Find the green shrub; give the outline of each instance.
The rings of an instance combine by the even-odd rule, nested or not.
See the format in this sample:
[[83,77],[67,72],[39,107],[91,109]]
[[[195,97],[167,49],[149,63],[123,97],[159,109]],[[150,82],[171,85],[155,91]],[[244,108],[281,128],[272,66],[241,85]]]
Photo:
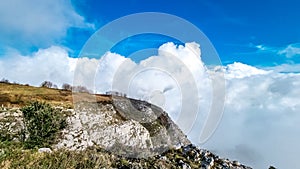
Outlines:
[[36,102],[34,102],[29,105],[22,108],[21,110],[23,114],[23,120],[25,128],[24,133],[23,131],[24,137],[25,148],[44,147],[49,147],[54,141],[59,131],[66,127],[66,119],[63,115],[61,110],[53,108],[48,104],[44,103]]

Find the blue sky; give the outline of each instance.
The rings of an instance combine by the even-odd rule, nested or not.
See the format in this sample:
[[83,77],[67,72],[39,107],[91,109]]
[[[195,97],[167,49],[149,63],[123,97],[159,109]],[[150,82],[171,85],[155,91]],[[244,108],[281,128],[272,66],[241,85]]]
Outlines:
[[[33,28],[34,33],[30,32],[23,32],[26,28],[22,30],[12,29],[17,24],[8,25],[5,29],[6,22],[10,22],[19,16],[10,14],[6,16],[5,11],[0,20],[4,20],[0,23],[4,30],[0,35],[4,37],[0,41],[0,54],[5,55],[7,51],[12,49],[27,55],[41,48],[46,48],[52,45],[58,45],[68,48],[71,56],[76,57],[86,41],[94,32],[102,26],[114,20],[126,15],[141,12],[160,12],[172,14],[178,16],[191,22],[204,32],[211,41],[217,50],[223,64],[239,62],[257,66],[271,66],[285,64],[296,64],[300,62],[300,21],[299,23],[300,13],[299,8],[300,2],[296,0],[274,1],[269,0],[261,1],[256,0],[248,1],[228,0],[230,1],[204,0],[174,1],[168,0],[161,1],[157,0],[148,0],[140,1],[136,0],[122,1],[82,0],[72,0],[71,2],[64,1],[62,10],[60,15],[56,10],[51,12],[51,7],[44,9],[49,11],[49,16],[53,13],[57,13],[57,17],[65,17],[65,20],[61,20],[62,23],[48,19],[55,22],[44,25],[57,24],[50,32],[43,32],[39,34]],[[146,43],[142,38],[137,38],[137,40],[125,41],[124,45],[136,46],[137,50],[142,48],[141,43],[146,48],[150,46],[157,47],[165,42],[169,38],[163,38],[159,39],[154,35],[153,42],[149,42],[149,36]],[[121,51],[125,48],[121,46],[115,51],[123,54],[127,51]],[[17,11],[22,11],[22,7],[16,9],[12,1],[11,6]],[[22,14],[20,14],[20,21],[16,20],[22,28]],[[30,33],[35,34],[35,38],[24,36]],[[55,6],[54,3],[48,2],[48,6]],[[34,18],[29,15],[28,18],[33,22]],[[6,4],[6,10],[11,5]],[[44,29],[44,27],[36,27],[39,29]],[[32,8],[36,8],[31,4]],[[51,38],[44,36],[51,36]]]
[[[278,53],[290,45],[299,46],[300,38],[300,21],[299,23],[300,13],[299,9],[300,2],[295,0],[278,1],[240,1],[236,0],[224,1],[209,0],[205,1],[201,0],[185,1],[172,1],[168,0],[164,1],[150,0],[142,1],[101,1],[92,0],[88,1],[73,1],[76,10],[90,22],[96,23],[97,28],[115,19],[132,13],[153,11],[158,12],[163,12],[179,16],[189,21],[194,24],[205,33],[212,42],[217,50],[224,65],[225,64],[237,61],[253,65],[267,66],[285,63],[299,63],[299,57],[287,57],[283,54]],[[85,42],[80,41],[78,48]],[[298,51],[295,55],[299,55]]]

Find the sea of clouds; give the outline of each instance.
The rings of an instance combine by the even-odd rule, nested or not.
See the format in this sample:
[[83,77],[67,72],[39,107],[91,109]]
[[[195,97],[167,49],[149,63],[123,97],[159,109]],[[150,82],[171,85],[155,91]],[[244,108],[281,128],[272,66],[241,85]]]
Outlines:
[[[282,168],[295,168],[298,164],[299,141],[300,119],[300,74],[294,73],[287,73],[283,70],[296,70],[299,65],[283,65],[275,67],[259,68],[241,63],[234,63],[224,66],[207,66],[201,60],[201,51],[197,43],[188,43],[183,46],[177,46],[172,43],[166,43],[159,48],[156,56],[152,56],[140,62],[136,63],[130,59],[115,53],[108,52],[99,59],[91,58],[70,58],[66,49],[56,46],[41,50],[29,56],[24,56],[18,53],[12,52],[0,58],[0,78],[5,78],[11,81],[38,86],[44,81],[48,80],[60,86],[64,83],[83,85],[98,93],[104,93],[111,90],[118,90],[132,97],[149,101],[162,107],[167,111],[175,122],[186,132],[193,143],[217,153],[221,156],[231,159],[236,159],[255,168],[267,168],[270,164]],[[201,140],[199,140],[203,127],[213,105],[212,98],[220,96],[213,93],[211,76],[219,74],[224,78],[225,86],[225,98],[223,116],[216,130],[206,142],[200,144]]]

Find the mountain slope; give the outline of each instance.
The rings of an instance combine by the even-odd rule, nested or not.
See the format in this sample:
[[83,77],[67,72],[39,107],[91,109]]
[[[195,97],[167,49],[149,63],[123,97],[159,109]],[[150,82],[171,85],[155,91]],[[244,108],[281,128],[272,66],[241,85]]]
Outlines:
[[[185,135],[161,108],[146,102],[134,99],[124,97],[107,95],[93,95],[85,93],[76,93],[72,95],[72,92],[55,89],[41,88],[12,84],[0,84],[0,104],[3,104],[0,113],[0,129],[8,128],[7,132],[16,135],[13,144],[18,144],[18,134],[22,127],[22,112],[18,109],[26,103],[33,100],[45,101],[61,109],[67,116],[67,128],[61,131],[61,134],[56,143],[50,147],[55,152],[44,156],[35,156],[36,151],[32,150],[27,160],[28,152],[10,147],[5,147],[1,142],[0,151],[0,167],[8,168],[17,162],[16,156],[22,156],[21,161],[26,160],[22,164],[28,168],[44,165],[49,162],[47,158],[59,160],[50,162],[53,167],[57,163],[67,163],[64,160],[75,160],[73,167],[67,168],[77,168],[85,162],[77,153],[87,156],[90,162],[88,168],[99,168],[100,166],[108,168],[216,168],[239,169],[250,169],[236,161],[231,161],[221,158],[206,150],[202,150],[192,145]],[[75,155],[70,155],[70,159],[63,159],[64,155],[71,153]],[[106,158],[106,160],[99,160],[100,156]],[[78,161],[71,158],[78,158],[84,161]],[[16,98],[20,98],[18,102],[13,102]],[[15,151],[18,155],[11,156]]]

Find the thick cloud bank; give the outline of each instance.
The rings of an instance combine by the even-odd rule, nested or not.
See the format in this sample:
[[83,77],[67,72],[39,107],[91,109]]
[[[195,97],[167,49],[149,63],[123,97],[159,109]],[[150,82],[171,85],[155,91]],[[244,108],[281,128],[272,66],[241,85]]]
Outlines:
[[240,73],[245,71],[243,69],[251,71],[248,65],[241,66],[241,63],[235,63],[224,68],[226,71],[232,69],[229,67],[238,67],[241,69],[230,73],[226,72],[226,95],[225,108],[222,120],[217,130],[210,140],[204,146],[214,150],[220,154],[234,159],[238,159],[256,168],[267,168],[267,166],[272,164],[280,168],[295,168],[298,164],[298,157],[300,136],[297,134],[300,130],[300,102],[299,98],[300,92],[300,74],[286,74],[276,73],[272,71],[266,71],[253,68],[252,75],[241,77]]
[[[201,52],[197,43],[189,43],[184,46],[177,46],[171,43],[166,43],[159,48],[157,56],[152,56],[138,63],[117,54],[108,52],[99,60],[86,58],[75,59],[69,57],[67,51],[63,48],[56,46],[40,50],[31,56],[22,56],[17,53],[0,59],[0,78],[4,78],[21,83],[27,83],[37,86],[44,80],[49,80],[60,86],[64,83],[73,84],[74,72],[76,75],[75,84],[84,85],[98,93],[103,93],[110,90],[119,89],[131,96],[150,101],[163,107],[169,112],[173,119],[179,123],[186,116],[179,116],[183,107],[182,103],[186,102],[185,97],[181,95],[183,90],[198,102],[196,121],[192,130],[187,133],[195,144],[199,144],[199,137],[204,121],[208,114],[212,95],[210,74],[224,73],[226,84],[226,96],[223,117],[216,131],[206,143],[200,146],[214,151],[224,157],[238,160],[255,168],[267,168],[269,164],[281,168],[295,168],[298,164],[298,157],[300,137],[298,133],[300,132],[300,73],[287,73],[283,70],[291,70],[295,72],[299,65],[284,65],[271,68],[261,69],[240,63],[235,63],[224,66],[207,69],[201,59]],[[122,81],[118,79],[128,79]]]

